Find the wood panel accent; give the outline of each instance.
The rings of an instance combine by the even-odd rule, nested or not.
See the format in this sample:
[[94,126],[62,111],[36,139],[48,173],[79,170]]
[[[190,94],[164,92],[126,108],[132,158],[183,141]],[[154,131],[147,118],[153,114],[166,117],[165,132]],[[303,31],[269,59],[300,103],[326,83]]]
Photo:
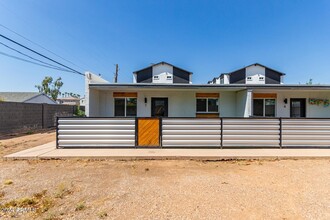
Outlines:
[[217,113],[196,113],[196,117],[199,118],[219,118],[219,114]]
[[199,98],[219,98],[220,94],[219,96],[219,93],[196,93],[196,97]]
[[275,93],[253,93],[253,98],[270,98],[275,99],[277,98],[277,94]]
[[128,97],[130,98],[135,97],[136,99],[137,95],[137,92],[114,92],[113,95],[113,97]]
[[159,131],[160,127],[160,122],[158,118],[139,118],[138,121],[138,146],[149,147],[156,147],[160,146],[159,139],[160,135]]

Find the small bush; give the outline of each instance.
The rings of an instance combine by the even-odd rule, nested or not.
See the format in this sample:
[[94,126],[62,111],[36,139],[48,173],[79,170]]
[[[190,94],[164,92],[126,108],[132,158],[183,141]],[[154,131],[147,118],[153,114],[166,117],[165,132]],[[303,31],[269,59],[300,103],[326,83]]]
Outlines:
[[56,192],[55,194],[55,198],[60,198],[62,199],[67,195],[71,194],[73,192],[63,183],[61,183],[58,187]]
[[36,193],[32,196],[38,199],[42,198],[43,197],[44,197],[47,192],[47,190],[44,190],[38,193]]
[[32,131],[28,131],[24,134],[29,135],[34,134],[34,132]]
[[80,109],[80,106],[77,106],[75,111],[74,114],[76,116],[80,117],[84,117],[85,116],[85,112]]
[[35,198],[23,197],[25,198],[15,199],[10,201],[4,204],[4,207],[8,208],[11,207],[23,207],[34,206],[37,202]]
[[5,180],[4,183],[5,185],[9,185],[13,184],[13,181],[9,179]]
[[4,197],[5,196],[5,192],[4,191],[0,191],[0,199]]
[[46,218],[43,219],[46,220],[58,220],[61,218],[55,217],[57,216],[53,213],[49,214]]
[[35,193],[32,197],[26,197],[15,199],[12,200],[3,204],[0,204],[0,209],[3,208],[11,208],[15,207],[24,208],[31,208],[31,211],[33,211],[38,214],[43,213],[49,210],[54,204],[51,198],[47,197],[46,196],[46,190],[43,190],[43,191],[39,193]]
[[103,211],[99,213],[98,216],[98,217],[102,219],[103,218],[107,217],[109,215],[104,211]]
[[83,202],[79,202],[81,203],[78,203],[75,209],[75,211],[80,211],[86,208],[85,203]]

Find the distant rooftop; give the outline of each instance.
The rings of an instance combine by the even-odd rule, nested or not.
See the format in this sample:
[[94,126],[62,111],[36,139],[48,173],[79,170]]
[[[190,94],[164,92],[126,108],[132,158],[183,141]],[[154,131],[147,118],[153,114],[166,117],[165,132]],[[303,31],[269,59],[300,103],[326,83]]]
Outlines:
[[30,99],[39,95],[41,95],[41,93],[35,92],[0,92],[0,100],[8,102],[24,102]]

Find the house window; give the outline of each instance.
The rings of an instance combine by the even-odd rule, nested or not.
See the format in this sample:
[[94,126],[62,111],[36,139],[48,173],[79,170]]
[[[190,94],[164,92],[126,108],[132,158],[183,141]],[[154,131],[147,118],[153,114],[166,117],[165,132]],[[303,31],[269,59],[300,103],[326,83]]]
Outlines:
[[116,98],[114,99],[115,107],[115,117],[125,117],[136,116],[137,112],[137,99],[135,98]]
[[251,81],[252,79],[252,77],[247,77],[247,80]]
[[153,78],[158,80],[159,78],[159,76],[154,76]]
[[275,117],[275,107],[276,107],[275,103],[275,99],[254,99],[253,102],[253,116],[268,117]]
[[167,79],[172,79],[172,76],[167,76]]
[[218,111],[218,99],[212,98],[198,98],[196,102],[196,108],[197,112],[207,113],[211,113],[213,112],[217,113]]
[[264,77],[259,77],[259,80],[264,80]]

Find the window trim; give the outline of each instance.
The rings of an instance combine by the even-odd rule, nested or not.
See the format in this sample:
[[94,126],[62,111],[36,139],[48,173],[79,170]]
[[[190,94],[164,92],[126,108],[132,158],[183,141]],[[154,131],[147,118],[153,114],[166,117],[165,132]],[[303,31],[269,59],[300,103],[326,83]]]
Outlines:
[[[219,98],[209,97],[204,97],[206,98],[202,97],[204,98],[196,98],[196,113],[215,113],[219,113]],[[218,110],[216,112],[214,111],[209,111],[208,106],[208,100],[211,99],[217,100],[218,104]],[[200,99],[206,99],[206,111],[197,111],[197,100]]]
[[[255,100],[263,100],[263,116],[255,116],[254,113],[254,105],[252,102],[252,113],[253,117],[270,117],[272,118],[277,116],[277,99],[275,98],[253,98],[253,102]],[[275,106],[274,104],[275,110],[275,115],[273,116],[265,116],[266,107],[265,109],[266,103],[265,101],[266,99],[275,100]]]
[[[114,102],[113,107],[113,113],[114,117],[137,117],[137,102],[136,103],[136,116],[127,116],[127,99],[136,99],[136,101],[137,101],[137,97],[114,97],[113,104]],[[124,109],[124,116],[116,116],[115,113],[116,113],[115,110],[115,100],[117,99],[123,99],[125,100],[124,104],[125,102]]]

